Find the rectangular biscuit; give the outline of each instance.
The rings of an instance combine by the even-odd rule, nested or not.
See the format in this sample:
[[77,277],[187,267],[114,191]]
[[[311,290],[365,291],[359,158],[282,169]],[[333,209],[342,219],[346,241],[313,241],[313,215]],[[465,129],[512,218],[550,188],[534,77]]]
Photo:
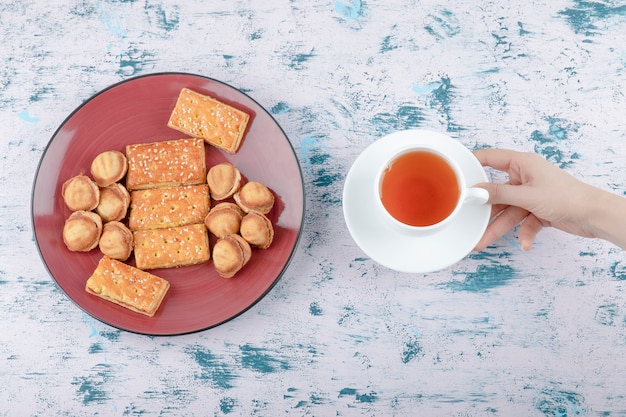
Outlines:
[[204,140],[208,143],[229,153],[236,153],[240,145],[250,117],[247,113],[208,96],[198,93],[184,87],[180,93],[175,106],[168,121],[168,126],[181,132]]
[[202,139],[194,138],[182,138],[184,139],[169,140],[158,142],[126,145],[126,154],[128,161],[128,167],[126,184],[128,191],[141,189],[206,183],[206,167],[204,143]]
[[133,232],[135,260],[137,267],[143,270],[159,268],[168,268],[196,264],[208,261],[210,256],[208,233],[206,226],[202,223],[163,229],[141,230]]
[[151,317],[156,313],[170,287],[169,282],[159,277],[104,255],[99,262],[97,267],[86,283],[85,290],[89,293],[138,313]]
[[129,220],[129,228],[133,231],[141,229],[159,229],[203,222],[208,213],[210,204],[209,189],[207,183],[197,185],[157,188],[131,191],[131,198]]

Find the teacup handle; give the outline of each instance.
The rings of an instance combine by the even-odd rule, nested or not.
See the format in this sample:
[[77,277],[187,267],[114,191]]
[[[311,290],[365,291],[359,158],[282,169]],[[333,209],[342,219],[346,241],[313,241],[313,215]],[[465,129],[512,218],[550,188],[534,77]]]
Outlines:
[[465,204],[485,204],[489,199],[489,194],[487,190],[483,188],[475,187],[471,187],[466,189],[466,193],[464,201]]

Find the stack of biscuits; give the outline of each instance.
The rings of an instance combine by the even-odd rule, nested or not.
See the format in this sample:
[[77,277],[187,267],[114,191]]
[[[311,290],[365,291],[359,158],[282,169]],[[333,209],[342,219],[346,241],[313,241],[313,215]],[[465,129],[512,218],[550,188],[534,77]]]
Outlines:
[[206,183],[206,168],[204,143],[202,139],[185,138],[159,142],[128,145],[125,150],[129,166],[125,185],[131,194],[131,201],[129,217],[129,228],[133,232],[135,261],[138,268],[143,270],[161,268],[168,268],[196,264],[208,261],[210,257],[208,233],[203,221],[209,211],[210,202],[208,185]]

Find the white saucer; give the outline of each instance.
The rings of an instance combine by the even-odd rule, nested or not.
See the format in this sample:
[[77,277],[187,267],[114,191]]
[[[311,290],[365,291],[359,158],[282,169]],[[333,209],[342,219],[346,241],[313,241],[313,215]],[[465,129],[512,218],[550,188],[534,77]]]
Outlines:
[[348,230],[359,247],[374,261],[395,271],[415,273],[427,273],[447,268],[462,259],[470,253],[482,236],[489,222],[491,208],[490,204],[472,205],[465,205],[456,217],[444,228],[426,236],[411,236],[395,230],[386,223],[385,219],[378,215],[375,204],[375,186],[376,168],[385,162],[394,152],[399,147],[436,141],[446,149],[446,153],[455,159],[466,177],[468,186],[488,181],[486,173],[480,163],[468,149],[457,141],[441,133],[423,130],[407,130],[391,134],[380,139],[368,146],[356,159],[346,177],[343,193],[343,211]]

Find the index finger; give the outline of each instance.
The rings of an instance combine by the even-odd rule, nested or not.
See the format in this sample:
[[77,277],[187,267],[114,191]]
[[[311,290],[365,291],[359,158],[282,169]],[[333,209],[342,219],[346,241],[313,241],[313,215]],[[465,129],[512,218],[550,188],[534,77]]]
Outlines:
[[521,154],[521,152],[505,149],[481,149],[473,152],[475,156],[483,166],[488,166],[501,171],[506,171],[508,172],[512,162],[515,158]]

